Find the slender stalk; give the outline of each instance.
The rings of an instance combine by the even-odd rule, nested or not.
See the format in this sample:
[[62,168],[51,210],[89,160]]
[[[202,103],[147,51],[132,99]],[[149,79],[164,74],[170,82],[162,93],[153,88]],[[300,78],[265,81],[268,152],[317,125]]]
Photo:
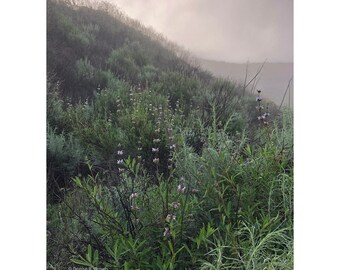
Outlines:
[[279,107],[279,112],[281,108],[285,99],[288,89],[289,91],[291,80],[292,82],[292,77],[289,81],[283,97],[281,103]]
[[243,92],[243,97],[245,95],[246,85],[247,80],[248,70],[249,61],[247,61],[246,70],[246,72],[244,81]]

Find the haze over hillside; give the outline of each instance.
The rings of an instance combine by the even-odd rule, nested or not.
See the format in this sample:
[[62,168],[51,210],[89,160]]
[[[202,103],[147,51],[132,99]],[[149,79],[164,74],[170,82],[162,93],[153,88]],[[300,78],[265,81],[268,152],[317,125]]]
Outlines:
[[[266,0],[251,1],[247,0],[217,0],[212,2],[207,0],[188,0],[184,1],[176,0],[169,1],[147,0],[143,1],[123,0],[109,0],[115,4],[126,14],[130,17],[137,20],[142,24],[153,29],[189,52],[192,56],[202,59],[211,59],[199,61],[202,66],[217,76],[231,78],[236,81],[244,82],[247,61],[255,64],[249,65],[248,78],[255,74],[263,61],[267,59],[267,63],[261,73],[256,85],[262,89],[265,97],[280,105],[289,81],[293,76],[293,1],[289,0],[272,1]],[[293,99],[293,85],[285,98],[284,103],[292,107]],[[252,83],[248,88],[252,89]]]
[[118,6],[130,17],[139,21],[143,24],[151,27],[171,40],[184,47],[194,55],[201,58],[227,62],[244,63],[248,60],[252,62],[262,62],[265,58],[270,62],[293,62],[293,0],[274,1],[270,0],[216,0],[212,1],[206,0],[173,0],[169,1],[149,0],[140,1],[132,0],[109,0]]
[[[293,63],[265,63],[261,72],[255,82],[254,90],[261,89],[264,97],[274,102],[278,105],[280,105],[283,98],[289,82],[291,78],[293,78]],[[244,82],[247,68],[247,64],[231,63],[220,61],[201,59],[198,58],[197,60],[201,67],[209,71],[217,77],[228,78],[243,84]],[[255,75],[262,65],[262,63],[250,63],[248,66],[248,70],[247,81],[249,82]],[[288,106],[293,107],[293,97],[294,89],[292,80],[290,84],[290,91],[288,90],[285,98],[283,104]],[[252,90],[253,84],[252,82],[247,88],[248,92]]]

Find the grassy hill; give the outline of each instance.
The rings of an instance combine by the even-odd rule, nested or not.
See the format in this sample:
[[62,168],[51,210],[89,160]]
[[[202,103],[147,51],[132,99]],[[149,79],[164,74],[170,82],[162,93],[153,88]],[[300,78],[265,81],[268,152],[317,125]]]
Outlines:
[[212,77],[184,61],[185,53],[177,46],[164,38],[123,15],[115,6],[94,3],[83,6],[81,2],[73,5],[66,2],[57,2],[49,1],[47,13],[47,56],[48,72],[54,74],[61,79],[63,95],[77,99],[89,97],[93,97],[93,91],[99,85],[103,88],[109,87],[113,77],[135,84],[140,83],[144,88],[147,81],[153,81],[161,76],[162,71],[173,71],[193,77],[198,75],[201,79],[208,80]]
[[105,267],[109,269],[293,269],[293,148],[292,113],[288,110],[279,111],[274,104],[261,98],[263,93],[253,95],[243,91],[243,86],[232,81],[218,78],[198,67],[187,52],[153,31],[128,18],[115,7],[106,3],[49,0],[47,7],[47,249],[47,269],[64,269],[68,267]]

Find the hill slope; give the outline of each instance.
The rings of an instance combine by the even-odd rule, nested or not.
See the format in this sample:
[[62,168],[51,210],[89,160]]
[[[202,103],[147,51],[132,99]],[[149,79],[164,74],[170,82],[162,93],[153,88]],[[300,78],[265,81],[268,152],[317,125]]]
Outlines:
[[[50,139],[49,144],[51,156],[48,174],[52,189],[67,186],[67,178],[76,171],[80,172],[84,170],[81,165],[83,158],[77,153],[69,153],[69,156],[59,156],[58,141],[60,134],[69,136],[70,148],[80,146],[82,155],[93,156],[91,160],[106,168],[107,161],[115,158],[112,153],[116,144],[123,138],[131,153],[137,148],[137,143],[143,136],[149,146],[153,136],[152,125],[161,121],[150,110],[154,108],[165,110],[162,113],[171,115],[172,123],[176,118],[182,126],[192,125],[193,120],[200,119],[202,127],[209,127],[214,121],[221,127],[228,123],[230,132],[236,133],[246,129],[251,136],[252,130],[247,128],[257,123],[256,104],[255,97],[242,94],[242,89],[239,85],[227,80],[219,80],[191,63],[190,57],[174,44],[123,15],[112,5],[97,5],[80,2],[58,1],[49,0],[48,5],[47,52],[48,60],[47,66],[48,78],[48,107],[47,116]],[[201,152],[203,143],[199,138],[200,130],[196,125],[195,136],[189,140],[197,152]],[[103,121],[108,121],[112,128],[101,130]],[[152,169],[152,159],[149,154],[146,160]],[[166,162],[160,167],[166,172]],[[138,125],[144,125],[143,129],[137,128]],[[130,130],[137,123],[136,130]],[[134,119],[129,118],[139,118],[139,123]],[[271,110],[276,110],[272,105]],[[58,185],[53,184],[59,181]]]
[[111,75],[134,84],[141,83],[144,87],[147,81],[158,77],[162,71],[176,71],[189,76],[197,75],[207,80],[212,77],[189,64],[183,59],[186,57],[184,52],[174,44],[159,35],[144,27],[137,22],[124,16],[115,6],[88,2],[70,5],[67,1],[48,1],[47,20],[47,69],[61,80],[63,94],[73,97],[91,97],[95,88],[100,84],[101,88],[109,87]]

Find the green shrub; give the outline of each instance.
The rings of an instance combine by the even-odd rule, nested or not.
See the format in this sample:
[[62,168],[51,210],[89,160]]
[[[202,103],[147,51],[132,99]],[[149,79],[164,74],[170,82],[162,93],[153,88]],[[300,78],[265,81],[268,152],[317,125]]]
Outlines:
[[53,200],[58,198],[61,194],[61,189],[66,189],[64,188],[70,187],[70,179],[81,171],[82,162],[84,162],[85,151],[80,145],[79,141],[71,135],[58,134],[55,129],[48,126],[47,129],[47,185],[48,197]]

